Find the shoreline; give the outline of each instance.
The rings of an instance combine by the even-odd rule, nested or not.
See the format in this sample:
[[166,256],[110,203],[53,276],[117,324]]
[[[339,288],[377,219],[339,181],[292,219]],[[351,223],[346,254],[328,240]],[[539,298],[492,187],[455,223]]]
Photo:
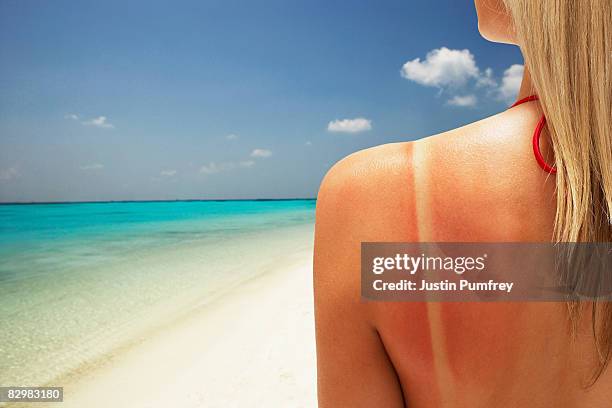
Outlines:
[[[309,263],[312,256],[312,227],[309,223],[290,226],[273,226],[267,229],[256,228],[242,232],[195,240],[181,239],[158,246],[148,242],[137,248],[130,245],[114,259],[95,260],[88,264],[72,265],[57,274],[53,271],[34,280],[22,279],[3,287],[13,289],[2,299],[8,330],[1,335],[4,350],[8,350],[1,365],[2,385],[48,385],[80,376],[105,363],[115,355],[133,347],[162,330],[224,298],[258,276],[289,270],[295,266]],[[97,252],[112,254],[115,249],[98,246]],[[164,229],[178,230],[177,223],[172,223]],[[134,238],[129,236],[124,241],[129,244]],[[50,261],[60,258],[54,252]],[[264,242],[265,246],[258,248],[257,242]],[[90,255],[77,253],[80,258]]]
[[[237,285],[207,304],[179,316],[173,321],[93,362],[53,382],[57,386],[64,386],[64,407],[161,407],[174,406],[187,407],[278,406],[307,407],[316,406],[316,366],[311,273],[312,269],[311,252],[306,251],[303,257],[290,265],[255,276]],[[38,408],[55,405],[35,403]]]
[[111,200],[60,201],[0,201],[0,206],[5,205],[46,205],[69,204],[89,204],[142,203],[161,203],[184,202],[235,202],[254,201],[258,202],[275,201],[316,201],[317,197],[304,198],[294,197],[292,198],[247,198],[211,199],[180,199],[155,199]]

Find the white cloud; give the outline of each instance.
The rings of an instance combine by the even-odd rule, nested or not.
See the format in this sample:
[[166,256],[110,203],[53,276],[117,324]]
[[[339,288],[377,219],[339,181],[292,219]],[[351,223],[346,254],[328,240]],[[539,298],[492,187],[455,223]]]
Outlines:
[[238,163],[239,168],[240,167],[244,167],[247,168],[252,167],[255,165],[255,161],[251,160],[246,160]]
[[516,97],[519,91],[521,83],[524,70],[524,66],[519,64],[512,64],[509,68],[505,70],[499,90],[499,95],[501,99],[507,102],[512,102]]
[[160,176],[165,177],[170,177],[174,176],[178,173],[177,170],[171,169],[169,170],[163,170],[160,172]]
[[[405,78],[424,86],[437,87],[442,91],[450,93],[450,97],[447,101],[447,105],[466,107],[476,106],[478,99],[476,95],[478,89],[486,88],[481,92],[484,96],[506,102],[510,102],[515,99],[519,89],[523,74],[523,65],[515,64],[506,69],[500,83],[495,79],[493,69],[487,68],[482,72],[477,64],[473,54],[468,49],[460,50],[450,49],[442,47],[428,52],[424,61],[418,58],[405,63],[401,70],[401,75]],[[463,94],[458,94],[461,89]],[[471,92],[465,93],[471,88]]]
[[230,134],[226,135],[226,139],[229,140],[234,140],[238,138],[238,135],[231,133],[233,134]]
[[18,170],[14,167],[4,169],[0,169],[0,180],[4,181],[8,181],[13,179],[19,176],[19,174]]
[[272,152],[271,151],[266,149],[256,148],[251,152],[250,156],[256,158],[267,158],[271,156],[272,154]]
[[244,160],[246,161],[234,162],[230,162],[232,161],[218,163],[214,162],[210,162],[200,167],[199,173],[209,175],[232,170],[238,168],[248,168],[253,167],[256,163],[252,160]]
[[210,163],[203,165],[200,169],[200,173],[205,174],[212,174],[217,173],[221,170],[219,166],[214,162],[210,162]]
[[356,133],[371,130],[372,128],[371,120],[360,117],[359,118],[349,119],[343,119],[341,120],[337,119],[328,123],[327,130],[331,132]]
[[478,78],[480,74],[473,55],[468,49],[460,50],[449,49],[445,47],[429,51],[424,61],[419,58],[406,62],[401,69],[401,75],[405,78],[425,86],[440,87],[450,86],[455,87],[464,85],[471,78]]
[[493,79],[493,71],[491,68],[487,68],[478,78],[476,83],[477,87],[495,87],[497,86],[497,82]]
[[305,144],[305,146],[312,146],[312,142],[310,141],[306,141]]
[[93,126],[101,128],[106,128],[111,129],[115,126],[107,121],[107,117],[103,116],[99,116],[88,121],[83,121],[82,124],[88,126]]
[[99,163],[90,163],[92,164],[88,164],[80,166],[80,169],[88,171],[89,170],[100,170],[104,168],[104,165]]
[[[115,125],[109,123],[106,116],[99,116],[88,120],[80,121],[81,124],[87,126],[93,126],[101,128],[113,129]],[[75,121],[79,121],[81,119],[77,114],[71,113],[64,115],[64,118]]]
[[472,94],[467,95],[461,96],[457,95],[448,100],[447,103],[450,105],[461,107],[472,107],[476,105],[477,101],[477,97]]
[[235,168],[235,164],[232,162],[223,162],[221,163],[211,162],[204,165],[200,168],[200,173],[205,174],[213,174],[218,173],[223,171],[227,171]]

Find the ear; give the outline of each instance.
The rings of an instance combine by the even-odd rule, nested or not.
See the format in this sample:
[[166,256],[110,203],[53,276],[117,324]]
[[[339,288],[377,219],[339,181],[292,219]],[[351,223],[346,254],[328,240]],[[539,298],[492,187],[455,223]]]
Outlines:
[[511,13],[507,8],[503,0],[475,0],[475,4],[478,17],[478,28],[481,35],[486,39],[493,42],[512,44],[516,44],[516,41]]

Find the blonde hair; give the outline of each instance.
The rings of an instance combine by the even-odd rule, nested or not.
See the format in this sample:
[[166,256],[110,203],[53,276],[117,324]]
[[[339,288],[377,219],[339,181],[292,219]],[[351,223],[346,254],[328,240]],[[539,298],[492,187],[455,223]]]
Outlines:
[[[612,124],[612,3],[608,0],[503,0],[512,17],[516,38],[521,47],[525,62],[546,118],[555,156],[557,197],[554,240],[558,242],[612,242],[612,142],[610,131]],[[573,334],[577,329],[577,322],[587,307],[591,307],[593,336],[600,364],[593,378],[593,382],[601,375],[612,357],[612,302],[592,302],[587,305],[573,302],[568,307]]]

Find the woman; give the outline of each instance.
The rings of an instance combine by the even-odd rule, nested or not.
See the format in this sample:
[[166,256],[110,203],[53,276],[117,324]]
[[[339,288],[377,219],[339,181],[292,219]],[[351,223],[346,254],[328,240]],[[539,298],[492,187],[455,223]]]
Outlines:
[[[612,308],[607,304],[523,303],[393,303],[360,301],[360,243],[364,241],[425,242],[539,242],[612,241],[612,146],[611,129],[612,39],[612,3],[608,0],[476,0],[480,33],[491,41],[518,44],[525,58],[525,72],[518,97],[523,103],[487,119],[416,142],[389,144],[356,153],[336,164],[322,182],[317,205],[314,278],[317,339],[319,407],[612,407],[612,369],[607,368],[612,349]],[[543,114],[548,119],[537,147],[532,149],[532,135]]]

